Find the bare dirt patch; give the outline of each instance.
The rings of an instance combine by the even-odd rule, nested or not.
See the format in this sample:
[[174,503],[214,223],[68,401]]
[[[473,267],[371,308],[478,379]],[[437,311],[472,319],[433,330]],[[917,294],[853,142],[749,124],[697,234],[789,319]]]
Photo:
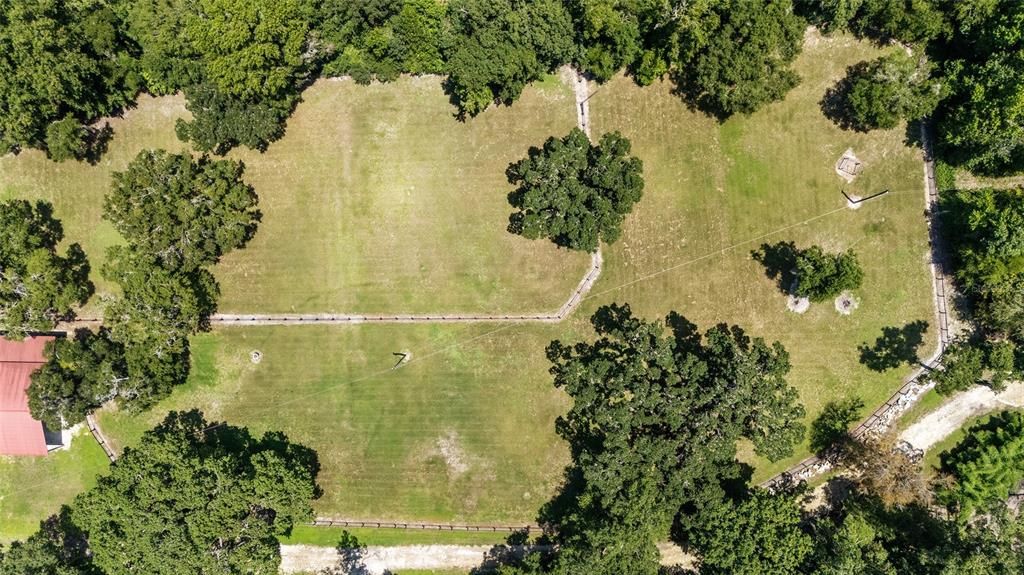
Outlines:
[[989,388],[979,386],[956,395],[945,404],[922,418],[910,426],[899,437],[918,449],[926,451],[959,429],[970,420],[991,411],[1007,408],[1024,408],[1024,383],[1015,383],[1008,386],[1006,390],[997,394]]
[[851,148],[848,148],[835,164],[835,172],[848,183],[852,183],[856,176],[860,174],[863,168],[863,164],[856,156]]
[[798,297],[794,295],[789,295],[787,298],[787,309],[792,312],[799,314],[805,313],[810,308],[810,300],[805,297]]
[[450,430],[436,442],[436,449],[445,462],[450,475],[457,477],[462,475],[470,469],[470,465],[467,455],[460,445],[458,436],[455,432]]
[[844,292],[835,299],[835,308],[841,315],[850,315],[859,305],[859,301],[849,292]]

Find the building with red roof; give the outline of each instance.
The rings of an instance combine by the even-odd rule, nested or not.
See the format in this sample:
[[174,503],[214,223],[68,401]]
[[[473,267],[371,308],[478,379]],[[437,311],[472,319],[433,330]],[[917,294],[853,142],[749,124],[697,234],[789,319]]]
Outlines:
[[21,341],[13,341],[0,337],[0,455],[8,455],[19,456],[23,455],[42,456],[47,454],[48,450],[43,424],[32,418],[29,412],[27,390],[30,384],[30,375],[45,362],[43,350],[46,343],[53,340],[53,336],[30,336]]

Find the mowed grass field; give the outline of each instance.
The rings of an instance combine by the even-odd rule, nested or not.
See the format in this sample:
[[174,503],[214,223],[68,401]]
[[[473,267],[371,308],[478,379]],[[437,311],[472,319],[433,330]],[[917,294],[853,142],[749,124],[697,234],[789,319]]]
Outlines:
[[[862,134],[839,130],[820,113],[819,99],[850,65],[879,51],[847,38],[811,38],[796,66],[804,81],[782,102],[721,124],[686,108],[665,83],[642,89],[622,77],[598,88],[590,103],[595,136],[616,128],[632,139],[635,153],[644,160],[647,188],[617,244],[606,249],[603,275],[574,317],[559,325],[388,325],[224,328],[194,339],[193,379],[152,412],[139,416],[108,412],[101,414],[103,428],[121,447],[132,444],[169,409],[201,408],[212,418],[261,430],[277,429],[320,452],[324,495],[315,505],[318,514],[338,517],[483,522],[529,522],[558,486],[568,452],[554,432],[554,420],[568,407],[566,396],[552,387],[543,348],[551,339],[592,339],[588,317],[601,303],[628,302],[639,315],[657,319],[675,309],[704,329],[717,322],[737,323],[753,336],[782,341],[792,356],[791,382],[798,388],[811,420],[828,400],[857,395],[872,409],[897,388],[909,369],[877,374],[858,363],[858,344],[873,343],[883,327],[933,320],[920,151],[907,146],[903,129]],[[387,90],[424,91],[423,102],[439,98],[432,85],[403,79],[396,88],[329,83],[314,85],[291,122],[276,165],[274,146],[246,171],[263,199],[264,222],[252,246],[227,258],[218,269],[226,311],[325,311],[340,303],[399,311],[447,311],[442,305],[483,311],[494,302],[528,306],[528,311],[556,308],[583,274],[585,258],[552,251],[544,242],[523,243],[503,232],[508,211],[501,187],[503,166],[548,134],[517,139],[517,110],[559,134],[571,126],[572,101],[563,87],[550,83],[530,91],[511,108],[488,111],[511,120],[493,125],[490,136],[470,135],[480,117],[463,126],[452,120],[431,132]],[[853,315],[840,316],[829,301],[800,316],[787,311],[785,298],[749,253],[761,244],[792,240],[802,247],[817,243],[834,250],[854,248],[867,274]],[[470,141],[506,157],[465,193],[455,194],[440,184],[459,180],[430,168],[426,147],[445,147],[449,141]],[[352,160],[369,171],[348,183],[356,171],[339,160],[337,185],[328,160],[314,158],[329,151],[291,140],[305,121],[309,131],[350,130],[332,141],[353,143]],[[502,268],[474,268],[509,246],[532,264],[495,283]],[[842,181],[832,167],[848,147],[864,162],[864,172],[850,185]],[[458,252],[443,284],[428,263],[431,244]],[[769,465],[743,448],[743,456],[756,465],[761,480],[807,454]],[[849,211],[839,190],[863,196],[889,188],[890,194]],[[351,194],[363,217],[351,218],[333,202]],[[349,222],[322,239],[313,232],[334,221]],[[467,175],[494,158],[489,154],[465,162]],[[363,263],[378,255],[386,259],[379,276]],[[413,361],[395,370],[396,352],[411,352]],[[919,353],[927,355],[936,342],[933,325]],[[422,178],[435,182],[420,197],[412,187]],[[299,163],[323,166],[321,173],[297,170]],[[474,194],[497,195],[474,208]],[[258,365],[248,359],[253,349],[265,354]],[[405,137],[424,142],[415,149],[403,144]],[[491,215],[463,220],[465,210]],[[398,264],[405,256],[418,263],[411,267]],[[437,120],[451,111],[438,104]],[[314,109],[337,109],[339,117]]]
[[0,456],[0,544],[27,537],[38,529],[40,521],[59,511],[61,505],[69,502],[79,493],[94,485],[97,475],[105,472],[108,467],[108,460],[98,444],[90,438],[87,430],[83,430],[74,439],[69,449],[53,453],[43,458],[25,457],[16,458]]
[[[594,135],[617,129],[632,140],[634,152],[645,161],[646,194],[627,220],[622,240],[605,251],[605,272],[577,319],[581,320],[601,303],[630,302],[635,312],[653,319],[676,310],[704,329],[718,322],[738,323],[750,335],[783,342],[794,365],[788,380],[799,389],[810,422],[827,401],[859,395],[866,403],[865,416],[898,388],[909,368],[877,374],[859,363],[858,344],[873,344],[883,328],[923,320],[931,324],[919,354],[930,356],[936,341],[929,271],[921,153],[905,144],[905,130],[877,131],[866,134],[841,130],[823,116],[818,103],[825,91],[844,75],[846,66],[876,56],[880,51],[848,37],[824,38],[811,34],[795,66],[803,81],[784,100],[748,117],[735,117],[722,124],[685,108],[666,83],[641,89],[624,77],[596,89],[590,101]],[[786,310],[786,298],[750,254],[762,244],[793,240],[801,248],[817,243],[829,250],[855,249],[865,273],[864,286],[855,293],[860,305],[849,317],[838,314],[831,302],[815,304],[802,316]],[[863,172],[849,185],[836,174],[834,164],[849,147],[863,163]],[[764,479],[808,454],[805,449],[789,460],[771,464],[744,452],[757,465],[756,479]],[[848,210],[841,190],[864,197],[887,188],[891,193]]]
[[[543,346],[561,334],[561,326],[444,326],[394,325],[226,328],[194,339],[194,367],[190,383],[149,413],[139,416],[102,412],[100,425],[118,448],[135,443],[142,432],[161,420],[168,410],[198,407],[211,418],[249,427],[256,432],[278,430],[319,452],[324,496],[313,505],[320,516],[363,519],[407,519],[466,522],[528,522],[557,486],[567,457],[566,447],[554,433],[555,418],[567,408],[567,398],[551,386]],[[395,370],[396,352],[412,353],[410,361]],[[254,365],[249,358],[252,350],[264,352],[261,362]]]
[[349,80],[319,82],[304,92],[303,101],[289,120],[287,135],[264,152],[233,153],[247,165],[246,179],[256,187],[264,216],[258,234],[246,249],[229,254],[215,271],[224,289],[220,308],[225,311],[304,312],[463,312],[490,313],[557,310],[588,269],[588,257],[541,242],[534,242],[509,234],[506,167],[550,136],[566,134],[577,122],[570,86],[553,78],[531,88],[511,107],[493,108],[467,122],[456,121],[437,77],[402,78],[393,83],[360,86]]
[[[101,278],[99,273],[106,247],[122,241],[116,231],[102,219],[103,200],[110,188],[112,172],[122,170],[143,149],[165,149],[176,152],[187,147],[174,136],[175,119],[188,116],[184,106],[184,98],[176,96],[156,98],[141,94],[135,108],[127,110],[120,117],[106,120],[114,131],[106,152],[96,165],[73,161],[57,163],[47,159],[45,154],[37,150],[25,150],[18,154],[0,156],[0,201],[15,198],[33,201],[42,200],[53,203],[55,217],[61,221],[65,234],[65,242],[81,243],[92,265],[92,278],[97,287],[97,294],[110,293],[111,286]],[[98,297],[94,299],[87,308],[86,314],[93,315],[98,309]]]
[[[255,238],[246,249],[230,254],[215,269],[222,288],[221,312],[443,313],[545,312],[558,310],[589,267],[587,256],[508,234],[507,166],[550,136],[566,134],[576,123],[571,87],[554,76],[528,89],[515,106],[491,109],[469,122],[457,122],[437,77],[403,78],[385,85],[359,86],[351,81],[321,81],[305,91],[302,102],[288,121],[286,135],[263,153],[238,149],[228,156],[245,162],[245,179],[258,193],[263,217]],[[162,148],[176,151],[186,147],[174,135],[175,120],[189,117],[181,97],[154,98],[141,96],[137,107],[110,121],[115,134],[98,166],[79,162],[53,163],[37,150],[0,158],[0,200],[13,197],[50,200],[64,225],[68,241],[80,242],[90,258],[99,294],[111,291],[99,275],[106,247],[120,240],[115,230],[101,219],[103,199],[108,192],[113,171],[122,170],[141,149]]]

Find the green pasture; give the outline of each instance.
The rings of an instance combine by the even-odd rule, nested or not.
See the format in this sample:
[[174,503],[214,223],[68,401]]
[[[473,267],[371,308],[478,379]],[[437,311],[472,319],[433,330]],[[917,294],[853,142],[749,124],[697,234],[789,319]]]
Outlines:
[[[829,38],[811,37],[796,65],[803,82],[783,100],[749,117],[735,117],[722,124],[685,108],[666,82],[642,89],[621,76],[596,90],[590,101],[595,135],[617,129],[632,140],[634,152],[645,161],[646,194],[628,218],[621,241],[605,251],[605,273],[578,316],[580,320],[598,305],[613,301],[630,303],[635,311],[649,317],[662,317],[674,309],[703,328],[719,322],[737,323],[751,335],[783,342],[794,364],[789,380],[798,388],[811,420],[828,400],[858,395],[866,402],[865,416],[900,386],[910,367],[877,374],[859,363],[858,344],[872,344],[885,326],[902,326],[918,319],[931,323],[919,355],[930,355],[936,340],[930,284],[921,152],[907,145],[905,129],[859,133],[839,129],[822,114],[819,103],[826,89],[843,76],[846,66],[879,53],[875,48],[847,37]],[[830,250],[855,249],[866,274],[863,287],[855,293],[860,305],[849,317],[838,314],[832,302],[812,305],[802,316],[786,309],[786,298],[750,253],[762,244],[793,240],[800,248],[816,243]],[[849,185],[834,170],[835,163],[849,147],[863,163],[863,172]],[[803,449],[791,459],[772,464],[749,455],[756,467],[755,480],[763,479],[808,455]],[[891,192],[850,211],[840,191],[864,197],[886,189]]]
[[[858,345],[875,341],[883,327],[933,319],[920,151],[908,144],[905,129],[864,134],[840,130],[822,115],[818,101],[849,65],[880,51],[851,39],[811,37],[796,67],[804,80],[783,102],[721,124],[685,107],[666,82],[642,89],[623,77],[590,89],[593,131],[621,130],[645,164],[646,190],[617,244],[606,248],[603,274],[577,314],[562,324],[388,325],[223,328],[194,339],[192,380],[155,409],[141,416],[103,411],[100,422],[119,448],[130,445],[170,409],[201,408],[209,417],[261,431],[274,428],[319,451],[324,495],[314,505],[318,514],[349,518],[463,522],[529,522],[558,486],[568,452],[554,432],[554,420],[567,408],[567,397],[552,387],[543,347],[551,340],[592,338],[588,317],[601,304],[627,301],[639,315],[656,319],[675,309],[704,329],[717,322],[737,323],[752,335],[783,342],[792,357],[791,377],[812,419],[828,400],[859,395],[871,410],[900,386],[910,367],[875,374],[859,363]],[[263,154],[239,153],[261,198],[263,222],[250,247],[229,256],[218,266],[223,311],[449,312],[543,311],[558,308],[586,270],[586,257],[506,234],[505,166],[548,135],[565,133],[574,123],[572,93],[553,80],[529,90],[515,106],[490,110],[465,124],[455,121],[434,77],[366,87],[343,81],[321,82],[308,89],[283,138]],[[828,301],[801,315],[786,310],[786,298],[749,253],[761,244],[788,241],[856,251],[867,275],[852,315],[840,315]],[[114,239],[97,224],[104,166],[44,165],[28,154],[0,160],[0,182],[15,194],[30,195],[49,189],[71,235],[93,254]],[[77,468],[57,478],[35,520],[84,486]],[[181,100],[164,115],[147,110],[169,108],[161,99],[129,113],[165,126],[152,141],[166,141]],[[863,161],[863,173],[848,185],[834,172],[834,164],[848,147]],[[771,465],[742,447],[761,480],[807,454]],[[847,210],[843,190],[863,197],[888,188],[889,194]],[[98,174],[58,186],[52,174]],[[932,324],[919,354],[928,356],[937,338]],[[398,352],[412,354],[412,362],[393,370]],[[253,349],[264,353],[259,365],[249,361]],[[30,158],[39,166],[13,169]]]
[[0,457],[0,543],[26,537],[38,529],[40,521],[59,511],[61,505],[70,502],[76,494],[94,485],[97,476],[106,472],[108,465],[107,457],[86,429],[76,435],[68,449],[54,452],[42,458],[28,457]]
[[321,81],[303,92],[303,101],[289,120],[286,136],[263,153],[249,152],[234,154],[247,164],[246,178],[258,191],[263,216],[258,234],[246,249],[229,254],[215,271],[223,287],[221,310],[239,312],[464,312],[487,313],[557,310],[583,276],[590,261],[585,256],[508,234],[506,228],[511,210],[506,198],[511,188],[504,177],[507,166],[551,135],[565,135],[575,124],[574,99],[568,86],[556,80],[529,89],[514,106],[491,109],[468,122],[457,121],[436,77],[402,78],[394,83],[360,86],[351,81]]
[[346,533],[360,544],[380,546],[409,545],[498,545],[506,542],[510,532],[464,531],[371,528],[345,528],[302,525],[295,528],[289,536],[281,539],[282,544],[300,544],[322,546],[337,546]]
[[[177,118],[185,117],[184,98],[179,96],[156,98],[141,94],[135,108],[125,110],[121,116],[103,121],[114,130],[106,152],[95,166],[85,162],[69,161],[58,163],[48,160],[43,152],[36,150],[25,150],[16,155],[10,154],[0,157],[0,200],[13,198],[48,201],[54,205],[54,216],[62,222],[66,242],[80,242],[92,265],[92,278],[97,287],[97,296],[110,293],[111,285],[101,279],[100,274],[105,248],[121,241],[112,226],[102,220],[103,200],[110,187],[112,172],[122,170],[141,150],[161,148],[177,152],[187,147],[175,137],[174,123]],[[99,309],[98,298],[94,298],[83,315],[94,315]]]
[[[437,77],[423,77],[361,87],[350,81],[324,80],[310,87],[288,122],[286,135],[263,153],[240,150],[230,155],[246,164],[245,180],[255,187],[263,216],[258,233],[246,249],[228,255],[215,270],[222,288],[221,312],[458,313],[548,312],[558,310],[588,268],[588,257],[506,233],[509,185],[504,174],[507,165],[550,136],[566,134],[576,123],[571,88],[555,76],[527,90],[515,106],[491,109],[468,122],[456,121]],[[0,158],[0,199],[16,197],[51,201],[65,228],[67,240],[81,243],[91,260],[99,295],[111,289],[99,276],[105,248],[119,240],[116,232],[101,219],[103,199],[109,189],[112,171],[122,170],[139,151],[146,148],[183,149],[173,132],[176,119],[187,116],[182,97],[141,97],[136,107],[109,121],[115,132],[107,152],[96,166],[81,162],[54,163],[36,150]]]
[[[318,451],[321,465],[319,480],[325,495],[313,504],[318,515],[340,518],[485,523],[530,521],[558,484],[567,458],[566,448],[554,433],[554,420],[566,407],[566,397],[551,386],[543,347],[565,327],[492,325],[457,326],[368,324],[357,328],[338,326],[227,328],[193,339],[193,373],[189,383],[142,417],[104,411],[99,423],[118,450],[131,444],[169,410],[199,408],[211,419],[247,426],[256,433],[273,428]],[[397,352],[411,353],[411,361],[394,370]],[[253,349],[264,353],[258,365],[249,360]]]

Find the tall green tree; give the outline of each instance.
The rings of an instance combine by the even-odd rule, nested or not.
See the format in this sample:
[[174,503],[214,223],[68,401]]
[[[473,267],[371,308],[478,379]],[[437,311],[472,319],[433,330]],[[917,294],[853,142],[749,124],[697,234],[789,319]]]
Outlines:
[[192,142],[197,149],[223,154],[239,144],[261,151],[284,133],[283,124],[297,102],[300,87],[309,80],[321,51],[311,32],[318,3],[305,0],[141,0],[127,5],[128,33],[142,46],[141,69],[153,92],[161,94],[184,90],[188,99],[186,106],[193,116],[190,120],[179,119],[176,128],[179,137]]
[[954,273],[960,290],[966,297],[971,313],[987,333],[1007,336],[1020,340],[1024,335],[1024,297],[1021,290],[1024,285],[1024,190],[1016,189],[1005,190],[982,189],[944,193],[941,198],[942,231],[953,251]]
[[144,79],[149,92],[160,95],[170,94],[202,81],[204,71],[202,62],[187,33],[186,26],[190,18],[194,17],[198,4],[193,0],[134,0],[127,4],[126,33],[142,48],[139,58],[140,72]]
[[719,500],[722,482],[739,476],[735,444],[740,437],[750,439],[758,453],[774,460],[789,454],[803,436],[803,408],[797,402],[797,392],[784,381],[789,368],[788,355],[781,345],[750,338],[736,326],[717,325],[701,336],[694,325],[674,314],[667,320],[673,334],[664,335],[665,324],[635,318],[627,306],[602,307],[592,319],[598,340],[567,345],[555,340],[547,349],[556,386],[565,390],[574,401],[571,410],[555,424],[558,432],[569,444],[573,460],[570,476],[579,496],[570,507],[579,517],[605,517],[610,521],[631,516],[639,502],[644,500],[649,524],[667,526],[683,504],[700,507]]
[[320,491],[315,481],[319,468],[314,451],[289,441],[282,433],[271,432],[256,438],[245,429],[206,420],[200,412],[171,412],[161,424],[144,435],[137,447],[128,448],[94,488],[75,498],[71,512],[72,521],[86,534],[94,562],[106,575],[204,573],[208,574],[277,573],[280,565],[280,546],[277,537],[288,534],[296,524],[313,518],[311,503]]
[[719,118],[725,118],[737,113],[749,114],[772,102],[781,100],[787,92],[799,83],[799,76],[789,67],[800,51],[806,22],[794,13],[791,0],[727,0],[718,4],[702,18],[703,26],[687,28],[679,39],[680,53],[678,66],[673,73],[681,95],[692,105]]
[[700,527],[691,531],[690,539],[700,556],[700,573],[711,575],[757,575],[768,573],[783,575],[801,573],[801,567],[813,548],[812,538],[802,530],[800,510],[792,496],[773,494],[763,489],[755,489],[750,498],[737,503],[729,502],[708,508],[699,519]]
[[109,331],[103,327],[96,333],[84,328],[76,331],[72,339],[59,338],[47,344],[44,352],[47,362],[31,375],[31,384],[28,390],[29,407],[33,417],[46,424],[49,429],[56,430],[72,426],[84,420],[87,414],[109,400],[118,396],[120,385],[127,381],[127,369],[124,363],[124,350],[109,338]]
[[358,83],[367,83],[372,80],[389,81],[402,72],[414,74],[442,73],[446,67],[442,53],[448,42],[447,4],[438,0],[403,0],[399,2],[376,0],[324,0],[319,11],[321,17],[317,25],[317,32],[330,51],[322,72],[328,76],[351,75]]
[[[111,2],[104,0],[71,1],[65,0],[0,0],[0,154],[24,148],[46,149],[47,143],[59,144],[53,151],[60,156],[77,145],[70,138],[72,124],[82,125],[129,103],[141,86],[130,41],[121,33],[123,27]],[[53,122],[62,122],[55,130],[62,130],[63,139],[48,139],[48,131]],[[80,146],[85,134],[78,130]]]
[[257,206],[258,199],[252,187],[241,180],[244,168],[240,162],[225,160],[212,160],[205,156],[195,159],[189,153],[173,154],[159,150],[141,152],[128,166],[124,172],[114,173],[112,191],[104,201],[104,216],[127,241],[132,250],[152,258],[162,267],[169,269],[181,269],[187,272],[216,263],[222,255],[245,244],[255,233],[260,216]]
[[205,77],[217,85],[220,91],[245,101],[274,100],[288,97],[295,93],[299,82],[303,79],[308,61],[306,55],[313,3],[300,0],[196,0],[194,13],[186,20],[184,32],[204,64]]
[[104,324],[110,328],[110,338],[124,347],[128,380],[119,386],[118,396],[122,404],[137,409],[146,408],[168,395],[173,387],[184,383],[189,371],[189,336],[208,328],[209,317],[215,312],[219,289],[213,275],[203,267],[189,271],[165,269],[151,256],[132,251],[121,245],[108,249],[108,260],[103,270],[104,276],[120,286],[122,294],[110,300],[104,311]]
[[954,32],[949,40],[940,44],[938,49],[945,58],[944,70],[952,93],[940,105],[936,112],[937,149],[948,163],[980,173],[991,174],[1010,173],[1024,169],[1024,86],[1024,26],[1020,25],[1024,17],[1024,4],[1015,0],[992,0],[953,3]]
[[41,522],[39,530],[24,541],[15,541],[5,554],[0,548],[0,575],[105,575],[92,562],[87,543],[83,535],[71,522],[68,507],[63,507],[59,513]]
[[797,251],[795,262],[796,283],[794,293],[799,297],[806,297],[813,302],[821,302],[835,297],[844,291],[859,288],[863,280],[863,273],[855,254],[852,250],[836,254],[826,253],[820,246],[814,245],[806,249]]
[[547,237],[560,246],[576,250],[595,251],[601,242],[613,243],[620,237],[622,221],[643,194],[642,161],[630,155],[630,142],[616,131],[603,135],[595,147],[581,130],[574,128],[566,137],[559,139],[552,137],[545,142],[543,149],[531,149],[529,157],[512,164],[507,171],[509,182],[519,187],[509,195],[510,204],[519,210],[510,216],[509,231],[531,239]]
[[850,427],[860,418],[864,403],[858,396],[842,400],[830,401],[825,404],[821,414],[812,423],[810,429],[810,448],[815,452],[820,454],[835,446],[842,444],[849,438]]
[[930,114],[944,95],[941,83],[933,77],[932,66],[922,57],[909,56],[901,50],[851,68],[844,82],[846,86],[843,104],[848,110],[851,127],[862,130],[895,128],[901,121],[918,119]]
[[191,120],[178,119],[174,128],[180,140],[191,142],[196,150],[224,155],[239,144],[255,150],[265,151],[269,144],[284,135],[284,122],[293,109],[294,99],[247,102],[224,93],[212,83],[204,82],[184,88],[187,98],[186,107],[193,115]]
[[65,257],[58,254],[57,246],[64,239],[61,223],[53,217],[51,204],[43,202],[32,204],[23,200],[0,201],[0,330],[7,332],[8,337],[22,338],[30,331],[51,331],[60,321],[73,319],[75,306],[84,304],[93,292],[93,286],[88,278],[90,268],[84,253],[77,243],[68,246]]
[[850,20],[852,29],[862,35],[882,40],[894,39],[909,44],[922,44],[949,33],[949,26],[942,0],[863,0],[858,16]]
[[963,391],[983,382],[983,378],[985,366],[985,356],[983,350],[978,346],[966,340],[956,340],[948,345],[945,349],[942,356],[942,368],[931,372],[930,377],[935,383],[935,391],[942,395],[950,395],[959,391]]
[[1024,477],[1024,413],[1005,411],[990,417],[987,421],[973,426],[967,430],[966,437],[953,448],[941,454],[942,469],[956,479],[953,485],[940,491],[940,499],[957,510],[961,517],[968,518],[976,510],[985,509],[994,502],[1005,500],[1013,489]]
[[448,5],[453,33],[451,47],[447,54],[448,77],[446,85],[458,107],[460,116],[475,116],[494,103],[510,104],[517,99],[527,84],[573,59],[575,49],[572,20],[561,0],[453,0]]
[[815,549],[811,563],[815,567],[809,572],[813,575],[897,575],[897,571],[890,561],[888,552],[883,544],[880,528],[867,518],[860,512],[855,510],[844,517],[836,524],[832,518],[823,518],[816,522]]
[[579,47],[578,66],[601,82],[606,81],[624,68],[635,64],[640,57],[643,47],[643,38],[640,28],[642,4],[653,4],[637,0],[572,0],[568,4],[575,20]]

